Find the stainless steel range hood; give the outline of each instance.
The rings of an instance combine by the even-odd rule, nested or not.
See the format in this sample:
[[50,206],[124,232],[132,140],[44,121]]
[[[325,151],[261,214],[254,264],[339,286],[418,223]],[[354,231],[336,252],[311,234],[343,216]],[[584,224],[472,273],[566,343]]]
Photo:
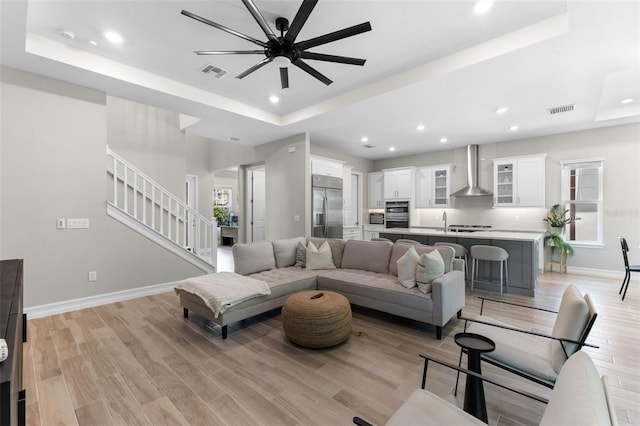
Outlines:
[[478,152],[478,145],[467,145],[467,186],[452,194],[450,196],[459,197],[491,196],[492,193],[478,186],[478,165],[479,161]]

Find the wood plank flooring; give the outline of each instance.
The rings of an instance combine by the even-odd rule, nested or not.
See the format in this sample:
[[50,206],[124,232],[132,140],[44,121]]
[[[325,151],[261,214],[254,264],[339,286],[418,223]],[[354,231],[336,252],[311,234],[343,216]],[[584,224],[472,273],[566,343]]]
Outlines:
[[[456,364],[459,352],[452,337],[464,327],[456,318],[444,329],[442,340],[436,340],[433,327],[355,307],[353,325],[355,331],[365,331],[366,337],[353,336],[342,346],[315,351],[292,345],[283,334],[278,310],[231,326],[227,341],[220,340],[220,329],[195,314],[185,321],[176,294],[171,292],[28,321],[28,341],[25,346],[24,378],[27,394],[27,424],[35,425],[348,425],[355,414],[382,425],[420,383],[422,366],[418,353],[425,352]],[[587,349],[601,373],[608,376],[620,424],[640,424],[640,283],[632,282],[624,303],[618,296],[619,281],[548,273],[543,275],[535,298],[505,295],[505,299],[555,309],[568,282],[592,296],[600,313],[589,340],[601,349]],[[485,388],[490,425],[533,425],[539,422],[545,406],[487,384]],[[549,332],[555,316],[492,306],[486,312],[527,328]],[[461,407],[464,385],[454,398],[455,374],[441,366],[430,366],[426,388]],[[484,374],[501,377],[513,385],[548,397],[548,390],[484,365]],[[477,295],[496,294],[479,292],[467,296],[466,315],[480,312]]]

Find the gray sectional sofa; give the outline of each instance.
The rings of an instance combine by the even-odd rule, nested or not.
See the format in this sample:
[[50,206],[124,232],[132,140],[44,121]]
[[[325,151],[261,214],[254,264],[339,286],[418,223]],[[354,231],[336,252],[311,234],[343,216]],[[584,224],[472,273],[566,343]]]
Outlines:
[[[460,315],[465,299],[464,265],[462,261],[454,258],[454,249],[445,246],[437,247],[380,241],[367,241],[330,239],[326,240],[331,247],[334,269],[311,270],[295,266],[298,243],[306,245],[309,240],[319,247],[325,239],[297,237],[288,239],[233,245],[235,273],[262,280],[270,286],[271,294],[250,299],[228,309],[216,318],[200,298],[190,293],[177,290],[186,319],[190,310],[209,319],[222,326],[222,337],[226,338],[229,324],[281,307],[289,295],[304,290],[330,290],[343,294],[352,304],[435,325],[437,339],[441,339],[443,326],[456,314]],[[413,246],[420,255],[437,249],[445,263],[445,274],[432,282],[432,292],[424,294],[416,287],[407,289],[398,280],[397,261]]]

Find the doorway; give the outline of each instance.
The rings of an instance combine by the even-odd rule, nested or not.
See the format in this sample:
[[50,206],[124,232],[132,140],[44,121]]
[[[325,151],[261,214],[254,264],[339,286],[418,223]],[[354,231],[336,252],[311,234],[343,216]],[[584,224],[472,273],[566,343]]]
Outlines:
[[247,200],[246,205],[247,207],[246,218],[247,216],[246,237],[247,242],[262,241],[266,240],[266,180],[265,165],[254,167],[247,169]]

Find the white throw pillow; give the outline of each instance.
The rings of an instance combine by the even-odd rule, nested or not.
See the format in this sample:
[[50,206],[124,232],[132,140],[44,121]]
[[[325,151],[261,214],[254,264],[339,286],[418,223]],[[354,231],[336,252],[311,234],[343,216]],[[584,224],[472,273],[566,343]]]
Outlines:
[[318,249],[313,243],[309,242],[307,246],[306,257],[306,269],[310,270],[329,269],[334,269],[336,268],[333,262],[331,248],[326,240]]
[[431,293],[432,281],[444,275],[444,261],[438,250],[434,250],[429,253],[426,253],[421,256],[417,267],[416,268],[416,282],[419,290],[425,294]]
[[403,286],[407,288],[412,288],[416,286],[416,268],[420,259],[420,257],[412,245],[401,258],[397,260],[398,279]]

